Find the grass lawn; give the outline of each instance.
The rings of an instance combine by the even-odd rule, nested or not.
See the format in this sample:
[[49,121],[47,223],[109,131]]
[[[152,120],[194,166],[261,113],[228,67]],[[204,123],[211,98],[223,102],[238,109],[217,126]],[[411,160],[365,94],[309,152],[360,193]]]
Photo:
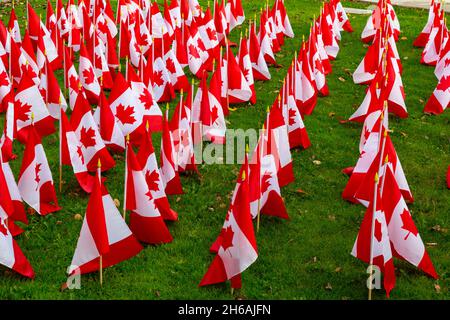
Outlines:
[[[340,124],[338,120],[348,118],[363,100],[365,87],[354,85],[351,76],[367,50],[359,39],[368,16],[349,15],[355,33],[344,33],[338,58],[333,63],[333,72],[328,78],[330,97],[320,98],[314,114],[304,119],[313,146],[305,151],[293,150],[296,181],[281,190],[292,220],[284,221],[263,217],[257,238],[259,258],[243,275],[242,297],[250,299],[367,299],[366,265],[350,255],[364,212],[364,207],[345,202],[340,196],[348,179],[340,170],[357,162],[361,124]],[[5,269],[0,269],[0,299],[231,299],[229,284],[198,288],[198,284],[213,258],[208,249],[222,228],[239,165],[199,166],[203,177],[191,176],[181,177],[186,195],[171,198],[171,204],[180,216],[180,221],[168,225],[175,242],[157,247],[149,246],[134,258],[104,270],[104,286],[100,287],[98,274],[82,275],[81,290],[58,290],[66,278],[66,270],[72,259],[82,222],[74,219],[75,214],[84,214],[88,198],[79,188],[70,168],[64,167],[65,185],[59,199],[64,210],[45,217],[31,216],[25,233],[18,237],[18,242],[36,272],[36,280],[25,280]],[[450,299],[450,233],[433,231],[433,225],[449,229],[450,191],[446,189],[445,176],[450,160],[450,112],[437,116],[423,115],[422,110],[436,83],[433,68],[419,65],[421,50],[412,47],[412,42],[427,21],[427,10],[396,8],[402,29],[398,48],[404,67],[403,79],[410,118],[401,120],[390,116],[392,138],[416,201],[410,208],[424,242],[437,244],[426,247],[441,279],[435,281],[406,263],[395,260],[397,282],[390,299]],[[287,41],[277,59],[283,68],[271,70],[273,80],[256,84],[258,103],[254,106],[242,106],[228,118],[230,128],[254,128],[262,126],[266,109],[275,99],[283,78],[303,35],[307,36],[313,16],[317,16],[322,2],[313,0],[286,0],[286,6],[296,37]],[[117,155],[118,165],[107,174],[107,186],[112,196],[122,201],[124,164],[123,155]],[[45,137],[44,145],[55,179],[58,171],[58,136]],[[262,1],[245,0],[244,7],[247,19],[259,12]],[[24,148],[15,142],[18,159],[11,164],[17,177]],[[31,4],[45,17],[45,0],[31,0]],[[0,17],[6,25],[9,18],[9,6],[1,4]],[[16,8],[24,32],[24,0]],[[344,1],[344,6],[366,8],[368,4]],[[384,290],[375,292],[375,299],[385,299]],[[233,30],[231,39],[238,42],[239,30]],[[154,135],[155,149],[159,150],[160,136]],[[315,165],[312,160],[321,160],[321,165]],[[300,188],[306,193],[297,193]]]

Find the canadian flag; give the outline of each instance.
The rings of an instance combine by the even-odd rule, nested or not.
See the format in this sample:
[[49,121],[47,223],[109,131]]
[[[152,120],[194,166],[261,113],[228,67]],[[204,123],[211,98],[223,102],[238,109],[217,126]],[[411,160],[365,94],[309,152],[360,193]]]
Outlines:
[[277,28],[277,35],[279,40],[284,38],[282,37],[286,36],[290,38],[294,38],[294,34],[286,9],[284,5],[284,1],[280,0],[276,0],[273,7],[272,11],[276,12],[275,13],[275,21]]
[[231,287],[236,288],[241,288],[241,274],[257,260],[258,254],[256,240],[254,232],[250,207],[249,172],[247,160],[241,170],[240,174],[223,227],[219,236],[213,245],[216,249],[217,254],[200,283],[199,286],[203,286],[210,285],[231,280]]
[[444,112],[446,108],[450,105],[450,65],[445,70],[436,87],[425,106],[424,111],[425,112],[433,114],[440,114]]
[[[163,56],[155,56],[153,61],[151,63],[153,70],[150,77],[152,81],[154,98],[155,98],[157,102],[169,102],[175,98],[174,88],[171,79],[170,74],[168,70]],[[177,72],[175,69],[175,75]]]
[[339,28],[339,30],[343,30],[349,32],[353,32],[353,28],[352,27],[349,20],[344,8],[341,3],[340,0],[332,0],[330,3],[335,6],[335,8],[337,16],[337,20]]
[[441,50],[439,59],[436,65],[434,73],[438,80],[440,80],[444,74],[450,67],[450,41],[447,41],[445,45]]
[[273,134],[274,138],[274,144],[271,150],[277,166],[277,174],[280,187],[286,186],[287,185],[295,180],[293,169],[293,162],[290,150],[289,139],[287,128],[287,124],[285,123],[281,108],[280,106],[274,105],[270,110],[265,123],[265,128]]
[[397,17],[393,7],[390,3],[390,1],[386,2],[383,0],[379,0],[379,1],[376,7],[373,11],[371,16],[368,19],[364,29],[361,36],[363,42],[368,43],[373,41],[376,32],[381,26],[386,19],[388,24],[392,27],[396,41],[397,41],[400,33],[400,25]]
[[78,8],[75,4],[73,0],[69,0],[67,4],[67,13],[66,15],[68,19],[68,27],[69,31],[67,37],[68,42],[68,47],[70,47],[73,51],[77,52],[80,50],[81,38],[81,31],[83,28],[82,19],[82,15],[79,15]]
[[[179,4],[178,0],[172,0],[169,7],[168,5],[167,7],[167,0],[165,0],[164,4],[165,10],[165,17],[169,16],[170,17],[170,22],[174,31],[178,30],[182,28],[183,22],[180,5]],[[166,21],[169,21],[167,18],[166,19]]]
[[39,136],[33,125],[31,125],[29,130],[28,137],[26,144],[18,181],[18,186],[22,199],[40,215],[46,215],[61,209],[58,204],[54,188],[52,176],[46,156]]
[[303,44],[298,57],[295,63],[295,80],[294,93],[297,106],[299,110],[302,115],[310,115],[313,111],[317,103],[317,89],[310,63],[308,59],[305,42]]
[[165,188],[161,177],[161,173],[159,169],[152,142],[151,131],[146,129],[145,135],[140,146],[137,156],[140,165],[143,169],[148,187],[159,211],[164,220],[174,221],[178,220],[178,214],[170,208],[170,205],[165,192]]
[[183,70],[183,69],[176,56],[173,50],[169,49],[165,55],[164,60],[169,77],[170,82],[175,90],[183,90],[187,91],[189,87],[189,81]]
[[29,262],[14,239],[6,223],[3,218],[0,218],[0,248],[3,248],[0,252],[0,264],[15,271],[16,272],[25,277],[33,279],[35,276],[34,272]]
[[24,231],[13,222],[19,221],[28,225],[28,221],[18,186],[15,180],[14,175],[8,162],[5,162],[2,157],[0,168],[0,185],[3,191],[0,197],[0,218],[4,219],[8,219],[8,226],[12,235],[16,236],[22,233]]
[[268,63],[276,66],[277,64],[275,58],[272,42],[270,35],[267,31],[266,24],[267,26],[267,13],[264,9],[263,11],[260,23],[259,36],[260,50],[263,52],[265,61]]
[[327,75],[331,73],[332,72],[332,68],[331,64],[330,59],[325,49],[325,47],[320,27],[320,19],[315,21],[315,23],[313,27],[313,31],[311,32],[315,35],[310,35],[310,37],[314,37],[316,39],[315,41],[317,45],[317,51],[322,64],[324,70],[324,74]]
[[9,97],[11,93],[12,85],[8,74],[2,60],[0,58],[0,110],[5,111],[8,105],[8,97]]
[[299,147],[305,149],[309,148],[311,144],[303,121],[302,116],[297,106],[294,95],[294,89],[295,85],[293,77],[294,72],[292,66],[289,70],[287,75],[282,98],[283,102],[283,116],[288,127],[289,143],[291,149]]
[[100,79],[101,84],[103,88],[110,89],[113,87],[113,81],[106,56],[103,49],[105,45],[102,40],[95,36],[96,41],[94,41],[94,58],[93,63],[94,61],[95,72],[97,79]]
[[435,20],[427,42],[424,48],[421,59],[421,63],[427,65],[435,66],[438,62],[441,49],[443,48],[446,42],[449,37],[449,32],[446,26],[444,19],[439,17],[440,16],[435,16]]
[[10,17],[8,25],[8,29],[10,33],[12,41],[16,42],[15,43],[20,45],[22,41],[19,23],[14,8],[12,8],[10,13]]
[[199,16],[196,21],[198,28],[199,33],[202,41],[198,43],[200,48],[202,43],[209,56],[208,60],[205,62],[206,66],[205,66],[208,71],[212,70],[212,63],[214,59],[218,60],[220,53],[220,49],[218,36],[214,22],[211,13],[209,6],[201,19]]
[[355,84],[369,84],[375,77],[375,75],[382,61],[383,54],[386,54],[384,48],[385,46],[384,37],[381,36],[381,29],[374,41],[368,48],[366,54],[356,69],[353,74],[353,80]]
[[38,88],[30,78],[27,73],[24,73],[15,96],[15,105],[14,116],[16,124],[17,134],[17,138],[22,142],[27,141],[29,128],[32,126],[32,114],[34,118],[34,126],[41,137],[49,135],[55,132],[54,121],[50,114]]
[[168,121],[168,111],[167,109],[163,121],[162,137],[161,146],[161,166],[160,171],[162,180],[166,194],[173,195],[182,194],[183,192],[180,178],[178,172],[177,166],[175,160],[175,151],[173,140],[170,131]]
[[261,49],[260,45],[259,40],[256,34],[256,23],[250,23],[250,33],[248,43],[248,50],[250,58],[252,65],[252,72],[255,80],[267,81],[271,79],[271,75],[268,67],[264,57],[264,53]]
[[97,123],[96,123],[92,114],[90,105],[83,94],[79,94],[77,99],[70,119],[71,125],[77,137],[81,143],[85,162],[89,171],[94,172],[97,168],[98,159],[100,159],[102,164],[102,170],[106,171],[115,166],[115,162],[107,150],[98,129]]
[[4,161],[9,161],[17,157],[13,152],[13,146],[15,126],[15,122],[14,111],[15,107],[13,102],[9,102],[6,111],[5,121],[3,129],[3,133],[0,139],[0,148],[2,156]]
[[438,277],[430,258],[413,220],[410,212],[399,188],[391,165],[390,164],[385,167],[386,172],[382,181],[382,190],[381,201],[385,212],[389,237],[391,244],[393,255],[412,264],[422,270],[433,278],[437,279]]
[[225,10],[225,3],[223,0],[219,6],[219,0],[215,0],[214,3],[214,22],[218,36],[219,43],[223,46],[225,46],[227,41],[226,36],[229,32],[228,27],[228,23]]
[[130,229],[139,241],[151,244],[170,243],[173,239],[154,201],[153,197],[145,179],[145,175],[142,168],[138,162],[130,144],[127,144],[127,168],[128,172],[126,180],[126,209],[131,211],[130,218]]
[[[127,71],[128,80],[130,84],[131,89],[139,99],[136,102],[140,104],[139,109],[143,110],[142,122],[139,128],[135,131],[137,135],[141,135],[147,123],[148,123],[151,131],[162,131],[162,112],[156,101],[153,96],[152,92],[139,78],[133,68],[129,64]],[[130,139],[134,140],[134,134],[132,134]]]
[[416,47],[420,47],[424,48],[427,43],[433,26],[433,22],[435,18],[435,15],[440,13],[440,2],[438,1],[431,0],[431,2],[429,10],[427,22],[423,29],[416,39],[415,40],[413,44]]
[[187,49],[186,42],[186,35],[185,28],[187,28],[185,24],[186,23],[183,23],[181,29],[177,29],[175,32],[175,40],[173,43],[173,50],[175,51],[176,57],[183,69],[187,66],[188,66],[189,62]]
[[229,33],[232,30],[236,27],[242,24],[245,20],[245,14],[243,9],[241,0],[228,0],[228,2],[225,7],[225,12],[227,20],[229,27]]
[[143,248],[136,239],[121,216],[106,188],[100,181],[100,173],[95,180],[94,188],[90,196],[80,234],[72,261],[68,271],[69,274],[84,274],[98,271],[100,267],[106,268],[128,259],[138,254]]
[[[230,104],[237,104],[247,102],[253,97],[253,93],[241,69],[238,64],[234,55],[229,46],[228,48],[226,57],[223,57],[227,60],[225,64],[227,68],[226,78],[226,82],[228,91],[229,101]],[[224,77],[224,75],[221,76]]]
[[114,82],[114,86],[111,91],[108,101],[111,109],[116,118],[116,122],[124,135],[126,136],[134,132],[143,123],[144,109],[143,104],[139,101],[139,97],[137,96],[137,92],[132,89],[129,82],[124,78],[120,72],[115,77]]
[[313,73],[313,74],[318,91],[323,97],[329,95],[329,91],[326,79],[325,70],[320,55],[317,42],[316,33],[313,28],[310,35],[308,42],[309,46],[308,47],[308,56],[309,60]]
[[192,91],[190,88],[185,103],[183,100],[183,95],[181,95],[180,100],[175,110],[170,124],[170,128],[176,154],[175,158],[179,173],[180,172],[191,170],[198,172],[195,161],[194,147],[191,126],[191,110],[189,106],[191,104],[192,96]]
[[125,137],[115,118],[114,114],[111,109],[110,105],[103,91],[101,91],[100,96],[98,108],[95,110],[94,115],[95,122],[97,123],[98,129],[102,139],[106,146],[117,152],[121,152],[125,150]]
[[245,38],[241,38],[239,51],[238,56],[239,66],[252,93],[250,100],[251,104],[256,104],[256,93],[254,84],[253,71],[252,64],[247,46],[247,39]]
[[[381,177],[382,172],[378,172],[380,161],[392,164],[395,174],[396,180],[400,188],[405,199],[412,203],[414,200],[407,181],[401,164],[389,135],[382,133],[383,137],[380,138],[379,132],[372,132],[367,140],[359,159],[341,196],[346,200],[352,202],[359,202],[366,206],[372,196],[373,186],[373,178],[377,172]],[[382,149],[384,149],[382,154]]]
[[59,86],[59,84],[54,74],[53,69],[50,64],[46,60],[45,65],[44,72],[41,72],[41,81],[39,85],[40,92],[46,103],[49,112],[51,116],[55,119],[59,119],[59,109],[62,108],[65,112],[68,107],[64,95]]
[[274,143],[274,138],[273,133],[264,131],[260,138],[257,146],[254,152],[249,166],[250,172],[249,182],[250,184],[250,191],[251,213],[253,218],[256,218],[258,214],[258,210],[260,210],[260,214],[279,217],[285,219],[289,219],[285,205],[282,197],[277,175],[277,168],[274,156],[272,154],[272,143]]
[[63,60],[62,62],[63,52],[63,43],[58,26],[58,22],[51,3],[50,0],[47,1],[46,27],[50,34],[50,36],[55,46],[58,53],[58,57],[57,61],[52,65],[53,69],[61,69],[63,65],[62,66]]
[[[376,206],[372,203],[376,200],[371,201],[367,209],[360,227],[359,232],[351,253],[355,257],[365,262],[376,266],[383,272],[384,276],[383,284],[388,297],[395,284],[395,273],[387,223],[386,221],[386,217],[379,194],[377,194]],[[371,228],[373,224],[375,228]]]
[[60,36],[66,39],[69,32],[69,27],[70,27],[66,12],[62,3],[62,0],[57,0],[56,8],[56,12],[57,24],[60,34]]
[[[219,81],[221,74],[220,68],[217,68],[212,77],[208,89],[206,70],[201,83],[201,91],[199,90],[201,94],[200,111],[199,119],[201,122],[201,136],[207,140],[217,144],[224,144],[226,137],[226,125],[221,102],[221,82]],[[197,122],[196,119],[194,111],[194,117],[193,122]],[[196,95],[200,95],[198,91]]]
[[87,164],[85,161],[82,144],[73,130],[65,112],[61,109],[61,122],[62,130],[61,128],[62,160],[62,164],[70,166],[73,168],[74,174],[80,186],[85,192],[90,193],[92,192],[95,178],[89,174],[87,168]]
[[188,63],[190,71],[198,78],[202,78],[204,67],[204,63],[209,59],[209,55],[205,47],[198,31],[197,24],[193,21],[189,29],[185,27],[185,31],[187,36],[187,41],[186,45],[188,54]]
[[100,85],[96,76],[94,67],[93,67],[90,56],[87,51],[84,43],[81,43],[80,49],[79,66],[79,74],[80,80],[85,92],[86,96],[91,104],[97,104],[99,99],[100,91]]
[[66,46],[64,49],[64,58],[65,80],[65,86],[68,90],[69,96],[69,107],[73,110],[76,101],[79,94],[84,94],[84,90],[81,90],[82,86],[79,76],[71,59],[69,51]]
[[330,5],[329,3],[325,3],[323,9],[322,13],[319,19],[319,26],[321,37],[324,44],[324,48],[327,54],[330,59],[335,59],[339,51],[339,45],[333,32],[333,23],[331,18]]

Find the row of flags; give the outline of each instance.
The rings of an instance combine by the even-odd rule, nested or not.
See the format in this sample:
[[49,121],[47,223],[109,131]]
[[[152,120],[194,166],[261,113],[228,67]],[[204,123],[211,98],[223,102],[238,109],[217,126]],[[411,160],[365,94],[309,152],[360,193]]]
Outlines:
[[318,18],[314,20],[307,41],[303,40],[298,54],[296,53],[277,97],[272,106],[267,110],[267,114],[258,143],[253,151],[246,150],[244,163],[240,170],[232,197],[230,206],[220,233],[210,248],[210,252],[216,255],[198,286],[205,286],[230,281],[232,290],[242,288],[242,273],[258,259],[258,250],[253,220],[257,221],[257,232],[261,215],[275,216],[282,219],[289,219],[280,188],[294,181],[294,176],[291,149],[300,148],[306,149],[311,145],[302,118],[313,113],[319,95],[324,96],[329,93],[325,77],[331,73],[331,61],[336,58],[341,38],[341,31],[352,31],[350,23],[340,1],[333,0],[324,4]]
[[[425,106],[424,112],[436,115],[443,113],[450,104],[450,35],[446,25],[445,10],[443,2],[432,0],[430,4],[428,19],[426,24],[421,32],[412,44],[416,47],[423,48],[421,63],[427,65],[435,67],[434,73],[438,81],[437,85]],[[450,164],[447,171],[447,186],[450,190]]]
[[[270,80],[269,64],[276,65],[275,53],[280,51],[286,37],[294,36],[283,1],[276,0],[272,8],[266,5],[262,10],[259,32],[256,19],[250,23],[248,34],[241,36],[237,58],[232,51],[233,43],[227,38],[231,30],[244,22],[245,17],[240,0],[215,1],[213,15],[210,8],[203,10],[195,0],[165,2],[163,15],[155,2],[144,0],[120,0],[115,16],[108,0],[81,0],[76,4],[71,0],[65,6],[58,0],[55,12],[48,1],[46,24],[27,2],[27,26],[23,38],[13,7],[7,28],[0,22],[0,102],[6,117],[1,143],[2,167],[0,178],[6,191],[0,203],[4,240],[16,248],[14,237],[23,232],[15,222],[28,223],[24,203],[42,216],[60,210],[55,190],[55,185],[41,140],[57,131],[55,122],[59,121],[59,185],[61,191],[62,165],[71,166],[78,184],[91,197],[69,273],[97,271],[131,257],[143,249],[140,243],[159,244],[171,242],[172,237],[164,221],[177,221],[178,213],[171,209],[167,196],[184,194],[179,174],[185,171],[198,172],[194,155],[194,145],[209,141],[216,143],[225,143],[225,117],[229,112],[229,104],[256,103],[255,80]],[[125,152],[125,189],[122,213],[114,204],[101,175],[116,165],[112,152]],[[17,185],[8,163],[16,158],[12,143],[17,140],[26,146]],[[0,262],[28,277],[34,277],[31,265],[9,250],[8,255],[21,261],[20,266],[13,266],[1,257]],[[178,90],[181,97],[170,120],[168,104],[163,113],[158,104],[173,100]],[[158,162],[152,142],[152,132],[162,131],[160,158]],[[202,82],[195,95],[194,81],[190,83],[185,73],[186,67]],[[60,86],[53,72],[63,69],[64,86]],[[129,225],[124,221],[129,211]],[[121,59],[126,62],[122,71]]]
[[[388,117],[389,112],[403,118],[407,116],[401,77],[402,68],[395,43],[400,33],[400,27],[394,10],[389,0],[380,0],[370,17],[362,36],[362,41],[368,41],[369,30],[375,28],[366,56],[353,74],[355,83],[368,85],[367,94],[358,110],[350,117],[350,121],[362,122],[363,126],[359,146],[360,156],[355,166],[343,170],[350,178],[342,194],[345,200],[364,205],[367,209],[363,219],[351,255],[369,264],[372,274],[374,265],[378,267],[384,275],[383,282],[387,297],[395,286],[395,273],[393,256],[406,261],[417,267],[433,278],[438,277],[415,224],[407,204],[414,201],[401,164],[390,136]],[[373,289],[369,288],[369,300]]]

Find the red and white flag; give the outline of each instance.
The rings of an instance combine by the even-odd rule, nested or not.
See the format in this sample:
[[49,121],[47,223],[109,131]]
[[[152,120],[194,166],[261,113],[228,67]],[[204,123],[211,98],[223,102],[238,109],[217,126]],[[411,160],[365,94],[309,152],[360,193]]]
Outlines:
[[425,46],[421,58],[421,63],[427,65],[435,66],[438,62],[441,50],[445,45],[449,37],[449,32],[446,25],[445,21],[443,17],[435,16],[435,19],[433,27],[428,38],[428,41]]
[[84,89],[87,98],[91,104],[97,104],[100,94],[100,84],[97,78],[91,59],[91,57],[86,49],[84,43],[81,43],[80,49],[79,66],[79,75],[80,81]]
[[183,193],[181,182],[178,172],[177,165],[175,161],[175,150],[168,122],[168,111],[167,109],[165,115],[163,119],[162,138],[161,143],[161,167],[160,169],[161,177],[164,187],[165,193],[169,195],[177,195]]
[[252,65],[254,80],[267,81],[271,79],[271,75],[268,67],[264,57],[264,53],[261,49],[260,45],[259,40],[256,34],[256,23],[250,24],[250,33],[248,43],[248,50],[250,58]]
[[110,169],[115,166],[115,162],[107,150],[105,145],[99,132],[97,124],[94,119],[90,106],[83,94],[79,94],[74,107],[73,110],[70,121],[72,127],[77,137],[81,143],[84,156],[84,160],[90,172],[95,172],[97,169],[98,160],[100,159],[102,164],[102,170],[105,171]]
[[144,171],[138,161],[130,144],[128,144],[126,154],[127,159],[126,194],[126,209],[131,211],[130,218],[130,229],[139,241],[151,244],[170,243],[173,239],[155,203],[150,189],[146,181]]
[[31,265],[27,259],[14,239],[6,224],[3,218],[0,218],[0,265],[2,265],[13,270],[23,276],[29,278],[33,279],[35,275]]
[[234,288],[241,288],[241,274],[257,260],[258,256],[257,245],[253,227],[250,205],[249,173],[247,160],[241,170],[235,190],[232,198],[230,207],[220,234],[213,246],[217,254],[200,283],[199,286],[206,286],[231,280],[231,286]]
[[228,2],[225,7],[225,13],[229,28],[229,32],[239,25],[242,25],[245,20],[245,15],[242,4],[241,0],[228,0]]
[[13,41],[20,46],[20,45],[22,41],[19,23],[14,8],[12,8],[10,14],[10,19],[8,25],[8,29],[11,36],[11,40]]
[[98,272],[100,265],[100,256],[102,268],[107,268],[120,262],[131,258],[139,253],[143,248],[136,239],[123,219],[118,210],[112,198],[98,176],[95,180],[94,187],[89,200],[80,234],[72,261],[67,274],[82,274],[94,272]]
[[40,215],[46,215],[61,209],[58,204],[54,187],[52,175],[40,137],[35,129],[34,125],[31,125],[28,133],[28,137],[25,148],[18,180],[18,186],[22,199]]
[[297,106],[302,116],[303,115],[310,115],[313,111],[316,106],[317,102],[317,89],[310,63],[308,59],[305,42],[303,43],[302,48],[297,59],[295,63],[295,87],[294,94]]
[[426,24],[419,35],[418,35],[413,44],[416,47],[425,47],[425,46],[428,41],[433,25],[434,20],[436,14],[439,14],[440,10],[440,1],[437,1],[431,0],[431,2],[429,10],[427,22]]
[[238,56],[239,66],[252,93],[250,100],[251,104],[256,104],[256,93],[254,83],[253,71],[252,64],[247,46],[247,39],[245,38],[241,38]]
[[450,104],[450,66],[446,68],[444,73],[440,79],[436,87],[425,106],[424,111],[425,112],[433,114],[439,114],[443,113]]
[[247,102],[253,97],[253,93],[241,69],[238,64],[234,55],[230,47],[228,47],[226,56],[223,57],[227,61],[223,63],[226,68],[227,72],[224,74],[222,74],[222,78],[227,88],[229,99],[229,104],[237,104]]
[[209,56],[208,52],[207,52],[202,40],[195,21],[193,21],[189,29],[186,26],[184,30],[186,33],[185,38],[187,35],[187,41],[186,45],[188,54],[188,63],[190,71],[199,79],[203,74],[204,67],[204,63],[208,60]]
[[164,220],[174,221],[178,220],[178,214],[173,210],[171,208],[165,192],[165,188],[161,176],[152,142],[151,131],[146,129],[145,135],[140,146],[137,156],[139,163],[143,169],[148,187],[159,211]]
[[0,151],[2,155],[3,161],[9,161],[17,157],[13,152],[13,146],[15,127],[14,106],[14,102],[9,102],[6,110],[5,123],[4,121],[3,133],[0,139]]
[[12,88],[12,85],[9,76],[2,60],[0,58],[0,110],[3,111],[7,109],[8,103],[11,97],[10,96]]

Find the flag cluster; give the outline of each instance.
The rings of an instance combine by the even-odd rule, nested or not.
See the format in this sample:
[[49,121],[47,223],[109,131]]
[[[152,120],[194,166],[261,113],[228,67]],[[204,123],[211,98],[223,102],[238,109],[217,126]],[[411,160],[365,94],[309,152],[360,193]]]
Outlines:
[[411,263],[432,277],[438,278],[406,203],[414,200],[389,133],[388,112],[392,112],[401,117],[407,116],[401,79],[401,65],[395,44],[401,30],[393,8],[387,0],[380,0],[368,22],[363,33],[363,41],[372,41],[365,57],[354,73],[354,82],[368,85],[367,95],[358,110],[351,116],[350,120],[364,123],[359,145],[360,156],[355,166],[343,170],[350,178],[341,196],[346,200],[364,205],[367,209],[351,254],[372,266],[377,266],[384,274],[384,287],[388,296],[395,285],[395,274],[393,256]]
[[[224,282],[230,279],[232,288],[241,288],[242,284],[241,274],[259,257],[252,219],[257,219],[257,227],[261,215],[274,216],[283,219],[289,219],[280,188],[294,182],[293,161],[290,149],[297,148],[307,149],[311,144],[303,120],[303,116],[311,114],[316,105],[317,96],[328,94],[325,76],[331,72],[331,60],[335,59],[339,50],[340,32],[344,30],[351,32],[351,25],[339,0],[325,3],[318,19],[314,21],[308,41],[302,43],[300,53],[295,55],[279,93],[272,107],[268,108],[267,114],[261,134],[255,149],[250,153],[246,153],[244,163],[241,168],[224,224],[219,235],[209,250],[216,255],[199,285],[204,286]],[[263,12],[262,21],[266,18]],[[261,61],[268,57],[260,57]]]

